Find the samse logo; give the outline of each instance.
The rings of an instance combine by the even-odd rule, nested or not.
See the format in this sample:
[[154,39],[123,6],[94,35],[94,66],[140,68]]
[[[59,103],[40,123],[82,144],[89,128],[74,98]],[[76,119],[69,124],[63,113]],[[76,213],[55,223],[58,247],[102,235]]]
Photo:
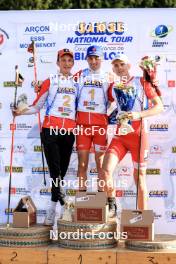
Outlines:
[[80,23],[79,24],[77,30],[76,29],[75,33],[77,36],[88,35],[113,35],[111,34],[122,35],[124,32],[124,27],[125,27],[123,22],[109,22],[111,23],[103,22],[97,22],[93,23],[89,22],[89,23],[82,22]]
[[[23,171],[23,167],[17,167],[13,166],[12,168],[12,172],[17,173],[22,173]],[[10,171],[10,166],[5,166],[5,173],[11,172]]]
[[147,169],[146,174],[153,175],[160,175],[160,169],[154,169],[156,168],[152,169]]

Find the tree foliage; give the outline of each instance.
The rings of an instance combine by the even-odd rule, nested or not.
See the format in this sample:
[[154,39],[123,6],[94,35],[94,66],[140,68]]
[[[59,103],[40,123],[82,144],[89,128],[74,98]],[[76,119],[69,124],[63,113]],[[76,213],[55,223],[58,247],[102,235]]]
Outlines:
[[53,9],[75,9],[108,8],[140,8],[149,7],[147,8],[156,7],[154,8],[163,7],[176,7],[176,0],[83,0],[85,1],[77,0],[14,0],[0,0],[0,10],[39,10],[44,9],[42,10]]

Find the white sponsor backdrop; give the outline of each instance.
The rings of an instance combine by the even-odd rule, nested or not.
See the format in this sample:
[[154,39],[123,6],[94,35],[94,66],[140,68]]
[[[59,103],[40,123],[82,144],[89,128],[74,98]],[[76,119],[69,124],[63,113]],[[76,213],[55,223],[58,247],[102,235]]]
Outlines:
[[[149,127],[150,147],[147,179],[149,208],[153,209],[155,213],[156,233],[175,233],[176,213],[176,125],[175,121],[176,113],[176,86],[175,82],[176,70],[176,48],[175,44],[176,34],[176,25],[173,18],[176,14],[176,9],[103,9],[101,10],[63,10],[41,11],[20,11],[0,12],[0,66],[0,83],[1,87],[0,108],[0,222],[5,222],[7,218],[7,201],[11,139],[10,125],[12,120],[10,105],[14,97],[14,87],[8,87],[7,82],[14,81],[15,73],[14,68],[16,63],[25,79],[22,89],[18,87],[18,95],[25,92],[28,97],[28,102],[32,103],[36,95],[31,83],[34,78],[34,72],[31,55],[26,49],[32,39],[36,42],[37,50],[37,66],[38,80],[44,80],[57,68],[55,63],[58,49],[69,48],[75,52],[75,61],[74,72],[87,66],[85,59],[85,52],[88,46],[92,44],[102,45],[104,52],[103,66],[107,71],[111,71],[111,60],[116,53],[125,53],[132,62],[131,74],[140,75],[142,74],[138,65],[140,58],[146,55],[158,56],[158,77],[162,91],[165,112],[158,116],[149,119]],[[31,195],[38,209],[38,222],[43,221],[50,197],[49,188],[49,177],[47,173],[47,188],[43,184],[41,169],[42,165],[41,158],[39,135],[37,123],[37,115],[16,118],[17,128],[15,132],[15,150],[13,163],[14,169],[12,180],[12,191],[11,208],[14,208],[21,196],[28,194]],[[114,177],[117,183],[117,199],[122,208],[135,208],[135,195],[136,191],[132,175],[133,170],[130,155],[128,154],[114,172]],[[69,169],[66,178],[76,180],[77,164],[77,153],[73,151]],[[93,155],[92,153],[89,164],[89,179],[97,177]],[[42,116],[46,110],[42,109]],[[73,185],[67,188],[73,189]]]

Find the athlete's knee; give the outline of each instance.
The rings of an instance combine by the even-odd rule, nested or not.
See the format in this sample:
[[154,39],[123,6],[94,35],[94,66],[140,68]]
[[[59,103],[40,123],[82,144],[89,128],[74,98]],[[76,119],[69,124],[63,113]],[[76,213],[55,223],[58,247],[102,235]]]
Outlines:
[[102,175],[107,176],[105,177],[110,176],[112,175],[112,170],[109,165],[108,167],[106,163],[105,165],[103,162],[102,168],[101,172],[102,170]]
[[83,162],[79,162],[78,167],[78,171],[83,172],[87,171],[88,165],[88,164],[89,163],[85,162],[81,161]]
[[98,171],[101,172],[102,170],[102,166],[103,162],[102,159],[96,159],[96,166]]

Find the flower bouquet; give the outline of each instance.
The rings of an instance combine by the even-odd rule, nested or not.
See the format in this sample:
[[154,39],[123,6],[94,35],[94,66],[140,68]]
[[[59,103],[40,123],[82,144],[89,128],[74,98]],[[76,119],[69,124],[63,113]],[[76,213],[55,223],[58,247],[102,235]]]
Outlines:
[[160,95],[161,97],[161,91],[159,89],[157,84],[156,83],[156,75],[157,71],[156,70],[156,65],[157,67],[156,60],[154,58],[147,56],[146,56],[142,58],[139,65],[142,70],[143,70],[143,74],[144,78],[147,82],[151,83],[151,84],[155,89],[159,97]]
[[[134,131],[130,123],[130,121],[128,117],[128,112],[130,112],[133,108],[135,101],[137,95],[136,90],[133,86],[129,86],[123,83],[118,83],[114,88],[115,95],[120,108],[120,111],[118,115],[118,120],[120,125],[119,134],[122,135],[123,134],[124,136],[124,132],[123,131],[126,131],[125,135]],[[121,133],[122,130],[122,134]]]
[[17,107],[18,111],[22,112],[21,113],[27,110],[28,109],[27,96],[26,94],[22,94],[18,97],[17,102]]
[[151,82],[156,79],[156,63],[154,58],[147,56],[146,56],[142,58],[140,63],[139,65],[144,72],[144,76],[147,81]]

